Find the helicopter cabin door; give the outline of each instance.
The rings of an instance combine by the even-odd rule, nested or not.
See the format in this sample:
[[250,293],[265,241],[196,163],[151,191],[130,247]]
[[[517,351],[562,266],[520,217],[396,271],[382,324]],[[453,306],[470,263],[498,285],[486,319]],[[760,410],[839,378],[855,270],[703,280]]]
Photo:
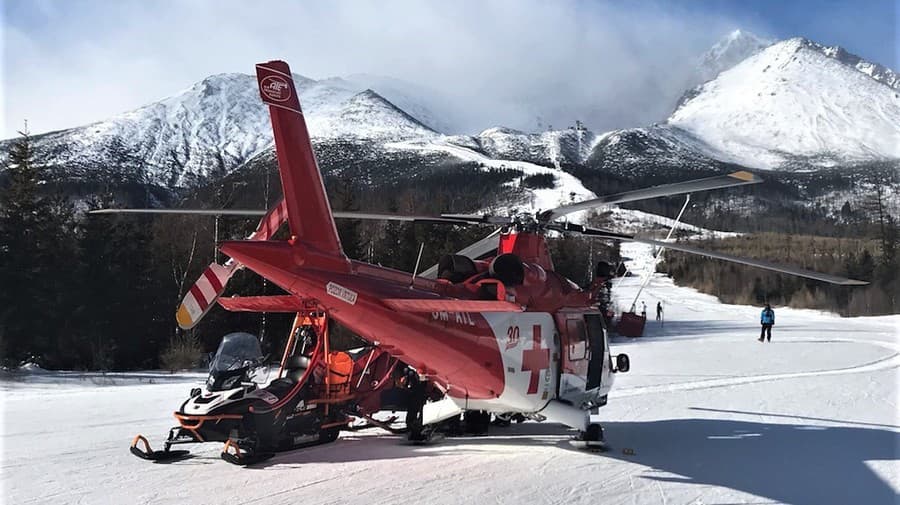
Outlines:
[[606,350],[605,347],[606,340],[604,319],[602,314],[585,314],[584,316],[588,338],[589,354],[590,354],[587,377],[587,389],[592,389],[600,387]]
[[560,332],[560,383],[559,398],[578,404],[592,397],[585,393],[600,386],[604,353],[604,336],[601,315],[585,314],[581,312],[562,312],[557,314],[557,321]]

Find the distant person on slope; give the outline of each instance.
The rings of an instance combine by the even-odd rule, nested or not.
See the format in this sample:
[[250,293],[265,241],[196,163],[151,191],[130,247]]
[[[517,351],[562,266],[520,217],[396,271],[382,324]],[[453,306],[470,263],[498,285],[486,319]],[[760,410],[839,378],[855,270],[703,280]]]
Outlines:
[[656,309],[656,319],[657,321],[661,321],[663,310],[661,303],[661,301],[658,301]]
[[646,304],[643,300],[642,303],[642,310],[641,315],[645,320],[646,318]]
[[760,343],[764,340],[764,336],[767,337],[767,341],[771,342],[771,329],[774,324],[775,319],[774,312],[768,303],[767,303],[761,313],[761,319],[760,319],[762,327],[759,339]]

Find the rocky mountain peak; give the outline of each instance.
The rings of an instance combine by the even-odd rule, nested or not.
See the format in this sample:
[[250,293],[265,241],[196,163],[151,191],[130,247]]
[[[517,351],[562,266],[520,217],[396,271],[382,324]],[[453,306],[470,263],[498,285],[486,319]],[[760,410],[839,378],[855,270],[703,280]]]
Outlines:
[[700,84],[715,78],[722,72],[729,69],[762,49],[771,45],[774,41],[756,35],[747,31],[736,29],[728,34],[720,40],[702,56],[698,67],[697,76],[694,84]]

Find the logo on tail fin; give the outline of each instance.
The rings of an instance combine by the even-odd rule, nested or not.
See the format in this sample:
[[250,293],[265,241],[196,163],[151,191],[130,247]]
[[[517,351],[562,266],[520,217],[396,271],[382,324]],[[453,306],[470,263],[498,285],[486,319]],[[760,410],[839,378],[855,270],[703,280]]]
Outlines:
[[291,99],[291,87],[286,79],[278,75],[271,75],[266,77],[260,82],[260,91],[265,94],[266,98],[276,102],[285,102]]

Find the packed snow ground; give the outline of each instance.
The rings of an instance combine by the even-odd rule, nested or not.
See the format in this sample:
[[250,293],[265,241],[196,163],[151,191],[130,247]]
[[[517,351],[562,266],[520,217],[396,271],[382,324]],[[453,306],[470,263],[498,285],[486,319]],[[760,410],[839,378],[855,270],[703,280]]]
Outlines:
[[[648,321],[645,338],[613,341],[613,352],[630,354],[633,370],[619,375],[608,406],[601,409],[610,450],[602,453],[583,452],[567,443],[571,432],[559,424],[528,423],[495,429],[487,436],[446,439],[431,446],[407,446],[400,437],[377,431],[344,434],[333,444],[278,455],[257,467],[237,468],[219,459],[220,444],[195,445],[193,458],[169,464],[153,464],[134,457],[126,449],[135,433],[145,433],[157,447],[174,420],[170,414],[203,377],[196,374],[170,375],[157,373],[107,375],[48,373],[6,377],[3,386],[2,480],[5,503],[165,504],[274,503],[509,503],[710,504],[714,503],[895,504],[900,488],[900,423],[897,408],[900,316],[844,319],[826,313],[777,307],[772,343],[757,342],[759,307],[725,305],[693,290],[674,286],[668,278],[654,275],[642,296],[652,320],[657,300],[664,302],[664,322]],[[628,277],[615,288],[621,304],[631,304],[640,277]],[[627,245],[623,254],[635,260],[631,270],[638,273],[649,252],[645,246]]]

